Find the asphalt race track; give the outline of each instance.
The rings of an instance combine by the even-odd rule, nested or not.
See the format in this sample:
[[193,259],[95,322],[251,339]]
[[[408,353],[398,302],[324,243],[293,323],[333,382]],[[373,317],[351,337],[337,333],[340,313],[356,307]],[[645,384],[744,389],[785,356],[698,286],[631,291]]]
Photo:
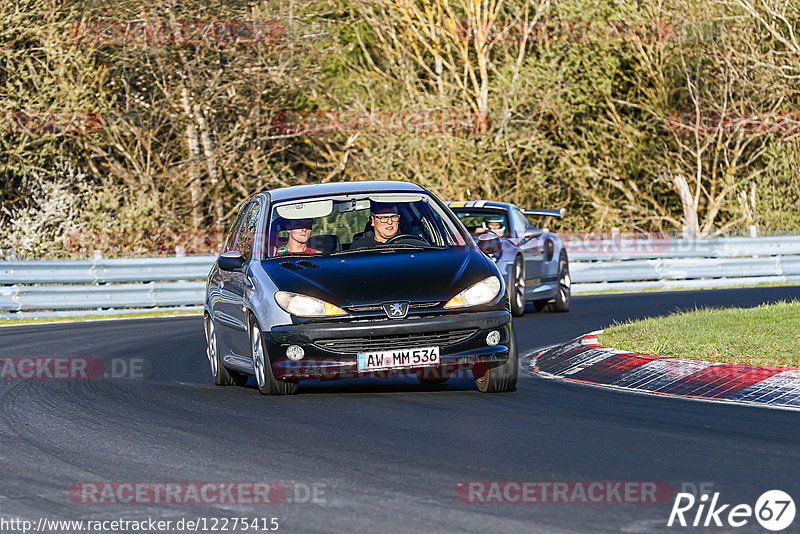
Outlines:
[[[704,530],[666,528],[672,503],[463,503],[456,494],[457,484],[472,481],[594,481],[667,482],[678,492],[685,483],[714,489],[722,503],[753,505],[764,490],[779,489],[800,498],[800,416],[799,412],[624,393],[539,378],[523,371],[515,393],[491,395],[479,393],[471,380],[454,380],[443,386],[422,386],[409,379],[306,383],[297,396],[264,397],[253,387],[215,387],[210,380],[200,317],[1,327],[0,357],[88,357],[135,366],[139,377],[68,380],[0,379],[0,518],[103,519],[278,517],[280,532],[654,532]],[[697,306],[744,306],[800,296],[800,286],[708,291],[603,295],[576,297],[568,314],[529,314],[514,323],[522,354],[628,318],[656,315]],[[72,500],[67,490],[77,482],[134,482],[271,481],[286,485],[289,499],[279,504],[86,504]],[[737,532],[765,531],[753,519]],[[788,531],[798,531],[799,518]]]

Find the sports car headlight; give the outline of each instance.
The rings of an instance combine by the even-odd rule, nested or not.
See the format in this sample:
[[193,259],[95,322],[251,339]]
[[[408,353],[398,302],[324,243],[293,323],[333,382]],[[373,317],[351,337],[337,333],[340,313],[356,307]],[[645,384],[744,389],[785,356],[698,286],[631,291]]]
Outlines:
[[501,287],[501,281],[495,276],[491,276],[471,286],[467,289],[458,294],[448,301],[444,308],[459,308],[475,306],[488,303],[494,299],[500,291]]
[[277,291],[275,294],[275,299],[278,305],[289,314],[300,317],[322,317],[346,315],[345,311],[334,305],[313,297],[295,293],[283,291]]

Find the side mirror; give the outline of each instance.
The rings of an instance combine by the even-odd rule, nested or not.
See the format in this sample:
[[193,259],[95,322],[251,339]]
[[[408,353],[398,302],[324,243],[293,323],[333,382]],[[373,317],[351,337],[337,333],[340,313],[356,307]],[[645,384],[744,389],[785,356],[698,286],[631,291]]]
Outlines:
[[221,270],[232,272],[242,272],[245,261],[241,253],[234,251],[226,252],[220,255],[218,259],[218,265]]
[[478,248],[486,255],[493,255],[502,249],[502,243],[499,237],[490,233],[488,234],[482,234],[478,237],[477,244]]

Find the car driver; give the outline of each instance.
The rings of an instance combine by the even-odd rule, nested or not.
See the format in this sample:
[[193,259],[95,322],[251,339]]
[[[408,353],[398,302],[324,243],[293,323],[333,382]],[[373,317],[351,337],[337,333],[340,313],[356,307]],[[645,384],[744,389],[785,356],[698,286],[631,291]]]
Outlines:
[[352,248],[364,248],[375,247],[385,242],[398,234],[400,217],[396,205],[388,203],[384,203],[372,202],[370,209],[370,224],[373,228],[373,234],[368,232],[353,243]]
[[319,253],[319,251],[308,247],[307,243],[311,235],[311,230],[313,223],[313,219],[294,219],[287,222],[285,228],[288,232],[288,241],[285,245],[276,248],[273,255],[277,256],[285,254],[299,253],[314,254]]
[[503,237],[505,233],[505,229],[504,220],[501,216],[487,220],[483,225],[483,227],[479,227],[476,231],[476,234],[493,233],[499,237]]

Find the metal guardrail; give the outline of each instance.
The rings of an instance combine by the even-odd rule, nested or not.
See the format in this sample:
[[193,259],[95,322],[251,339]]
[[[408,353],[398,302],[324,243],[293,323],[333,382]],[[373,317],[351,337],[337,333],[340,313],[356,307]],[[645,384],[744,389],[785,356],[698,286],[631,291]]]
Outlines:
[[800,255],[800,236],[777,236],[769,237],[746,238],[742,237],[709,239],[701,240],[635,238],[625,237],[601,240],[572,238],[564,238],[571,262],[587,261],[682,258],[727,258],[751,256],[785,256]]
[[174,282],[166,283],[62,286],[22,286],[0,287],[0,310],[7,311],[124,308],[143,308],[167,306],[197,305],[203,302],[205,282]]
[[34,315],[39,316],[61,316],[86,314],[88,309],[101,315],[111,310],[150,309],[179,306],[197,307],[203,303],[206,277],[216,257],[210,256],[156,258],[30,261],[0,261],[0,312],[14,312],[14,316]]
[[[601,240],[566,240],[574,294],[608,290],[635,291],[649,289],[706,288],[781,282],[800,283],[800,236],[729,238],[702,240],[617,239]],[[45,315],[73,315],[142,309],[161,309],[179,306],[198,307],[203,302],[206,276],[215,258],[210,256],[159,258],[34,261],[0,261],[0,311],[4,316]]]
[[208,256],[190,256],[188,257],[175,257],[128,259],[65,260],[43,261],[0,261],[0,284],[57,284],[76,283],[91,284],[106,283],[193,280],[206,279],[215,258]]
[[753,277],[781,275],[800,275],[800,256],[775,256],[773,257],[711,258],[668,259],[582,262],[571,262],[570,269],[573,281],[579,283],[665,280],[682,280],[706,278],[736,278],[744,276]]
[[710,288],[766,283],[800,283],[800,235],[756,238],[724,238],[701,240],[682,240],[617,238],[604,240],[566,240],[565,245],[570,258],[570,268],[574,294],[610,290],[632,291],[651,289]]

